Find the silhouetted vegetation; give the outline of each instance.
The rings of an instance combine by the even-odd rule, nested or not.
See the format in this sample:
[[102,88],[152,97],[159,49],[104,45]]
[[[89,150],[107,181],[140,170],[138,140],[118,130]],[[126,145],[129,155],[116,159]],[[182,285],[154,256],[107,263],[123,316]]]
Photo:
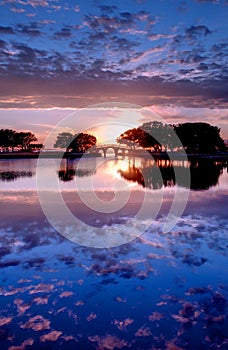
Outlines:
[[65,148],[67,152],[83,153],[93,146],[95,146],[97,141],[95,136],[89,134],[83,133],[79,133],[74,135],[70,133],[66,132],[65,132],[58,134],[56,141],[54,145],[54,148]]
[[159,152],[163,150],[167,150],[168,148],[172,149],[176,146],[172,136],[173,130],[171,126],[162,123],[160,122],[155,121],[151,122],[143,124],[137,128],[130,129],[121,134],[117,139],[118,144],[125,144],[133,148],[139,146],[152,151]]
[[226,151],[226,147],[224,141],[220,135],[220,129],[207,123],[198,122],[196,123],[186,123],[175,125],[173,126],[176,133],[182,143],[184,148],[187,153],[213,153],[222,151]]
[[0,149],[4,151],[10,151],[8,150],[14,151],[15,149],[24,151],[39,150],[44,146],[41,144],[34,144],[37,140],[36,136],[33,133],[29,132],[23,132],[25,131],[18,132],[14,130],[10,129],[1,129],[0,132]]
[[145,123],[137,128],[130,129],[121,134],[117,139],[118,144],[126,144],[134,149],[138,146],[154,152],[160,152],[170,150],[179,150],[183,149],[188,153],[192,153],[196,154],[203,153],[207,154],[226,151],[225,143],[224,142],[220,135],[220,129],[207,123],[186,123],[175,125],[168,125],[155,121]]

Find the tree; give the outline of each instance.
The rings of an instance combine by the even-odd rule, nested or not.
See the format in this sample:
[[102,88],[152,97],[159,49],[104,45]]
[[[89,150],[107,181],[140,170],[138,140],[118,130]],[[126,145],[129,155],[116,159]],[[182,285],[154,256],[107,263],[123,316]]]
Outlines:
[[54,145],[54,148],[65,148],[67,152],[69,150],[69,146],[73,139],[74,139],[74,135],[68,132],[63,132],[59,134],[58,133],[56,141]]
[[86,152],[88,149],[96,145],[97,140],[95,136],[85,133],[77,133],[74,138],[71,142],[68,148],[71,152],[82,153]]
[[117,139],[117,143],[124,143],[130,145],[135,145],[137,144],[142,147],[148,149],[153,150],[157,152],[161,152],[163,147],[166,151],[169,148],[173,149],[173,143],[172,136],[173,130],[171,126],[162,123],[157,121],[148,122],[143,124],[137,128],[130,129],[120,135]]
[[121,134],[117,139],[117,143],[122,144],[124,144],[134,148],[138,145],[138,146],[142,146],[142,141],[145,137],[145,132],[139,128],[132,128],[134,129],[130,129]]
[[65,148],[67,152],[70,152],[83,153],[89,149],[90,147],[95,146],[97,141],[95,136],[89,134],[83,133],[79,133],[74,135],[70,133],[66,132],[65,132],[58,134],[56,141],[54,145],[55,148],[59,147],[60,148]]
[[38,144],[30,144],[30,149],[39,151],[40,150],[45,147],[44,146],[44,145],[40,143],[36,143]]
[[13,151],[13,149],[16,145],[15,143],[15,139],[16,131],[11,129],[1,129],[0,132],[0,147],[8,150],[10,147]]
[[220,129],[207,123],[199,122],[193,123],[186,123],[174,125],[174,129],[177,135],[182,143],[184,148],[187,153],[212,153],[221,151],[225,151],[226,147],[224,142],[220,135]]
[[22,150],[30,150],[30,144],[33,142],[37,141],[37,139],[36,137],[33,133],[29,132],[19,132],[15,134],[15,143],[14,141],[15,146],[21,147]]

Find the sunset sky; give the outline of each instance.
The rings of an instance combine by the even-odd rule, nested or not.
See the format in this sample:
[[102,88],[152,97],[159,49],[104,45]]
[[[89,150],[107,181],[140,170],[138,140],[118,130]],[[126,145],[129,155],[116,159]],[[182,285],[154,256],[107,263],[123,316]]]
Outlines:
[[[121,0],[111,1],[89,0],[85,1],[37,0],[0,0],[1,11],[0,34],[1,65],[0,84],[0,128],[26,129],[35,132],[41,141],[60,120],[73,112],[92,105],[107,102],[133,103],[143,107],[137,117],[129,115],[124,117],[114,109],[108,121],[125,122],[136,124],[151,120],[151,113],[160,116],[169,123],[176,123],[188,121],[203,121],[220,126],[223,138],[228,138],[228,78],[227,58],[228,50],[228,0],[195,0],[191,1],[165,0]],[[105,122],[104,112],[98,121],[93,117],[91,122],[88,115],[88,127],[92,127],[98,122]],[[75,119],[81,126],[81,120],[75,113]],[[85,118],[85,112],[81,118]]]

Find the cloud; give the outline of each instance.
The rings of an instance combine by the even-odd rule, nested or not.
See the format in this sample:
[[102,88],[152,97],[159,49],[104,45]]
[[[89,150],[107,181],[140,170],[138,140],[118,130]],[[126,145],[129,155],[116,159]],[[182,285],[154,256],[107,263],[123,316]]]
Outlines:
[[0,26],[0,34],[14,34],[14,31],[12,27],[10,26]]
[[185,31],[186,33],[189,38],[194,38],[192,37],[197,36],[201,35],[206,36],[212,34],[212,32],[209,28],[204,25],[198,25],[196,26],[192,25],[192,26],[186,29]]
[[162,52],[166,49],[162,46],[156,46],[158,47],[154,47],[150,49],[148,49],[148,50],[138,54],[136,54],[136,56],[130,59],[129,58],[129,62],[141,62],[146,56],[157,53]]
[[118,7],[114,5],[99,5],[99,7],[101,11],[102,12],[106,15],[109,15],[113,13],[118,10]]
[[26,12],[26,10],[21,8],[11,7],[10,10],[11,12],[18,13],[22,13]]
[[42,33],[39,29],[38,23],[34,22],[33,23],[27,24],[18,24],[17,26],[17,30],[19,34],[24,34],[30,36],[37,37],[41,35]]
[[78,13],[79,11],[80,13],[80,7],[77,5],[72,8],[73,10],[74,11]]
[[170,39],[174,37],[176,35],[172,34],[161,34],[163,33],[157,34],[152,33],[148,35],[148,39],[152,41],[154,41],[162,39]]
[[2,0],[2,2],[1,3],[5,5],[6,4],[16,4],[26,6],[39,7],[48,7],[50,1],[40,0],[22,0],[24,1],[18,0]]
[[71,29],[70,27],[64,27],[59,31],[54,33],[54,37],[55,39],[62,38],[66,38],[71,37],[72,34]]

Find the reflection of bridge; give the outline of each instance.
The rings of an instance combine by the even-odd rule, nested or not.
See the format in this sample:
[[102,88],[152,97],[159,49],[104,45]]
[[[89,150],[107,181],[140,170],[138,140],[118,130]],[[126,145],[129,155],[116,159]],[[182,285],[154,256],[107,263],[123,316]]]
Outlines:
[[123,156],[128,155],[128,156],[132,154],[132,153],[136,151],[132,148],[126,145],[110,144],[100,144],[102,145],[97,145],[91,148],[90,151],[97,152],[97,153],[102,152],[103,152],[104,157],[106,157],[108,149],[109,150],[113,150],[114,152],[115,157],[117,157],[119,155]]

